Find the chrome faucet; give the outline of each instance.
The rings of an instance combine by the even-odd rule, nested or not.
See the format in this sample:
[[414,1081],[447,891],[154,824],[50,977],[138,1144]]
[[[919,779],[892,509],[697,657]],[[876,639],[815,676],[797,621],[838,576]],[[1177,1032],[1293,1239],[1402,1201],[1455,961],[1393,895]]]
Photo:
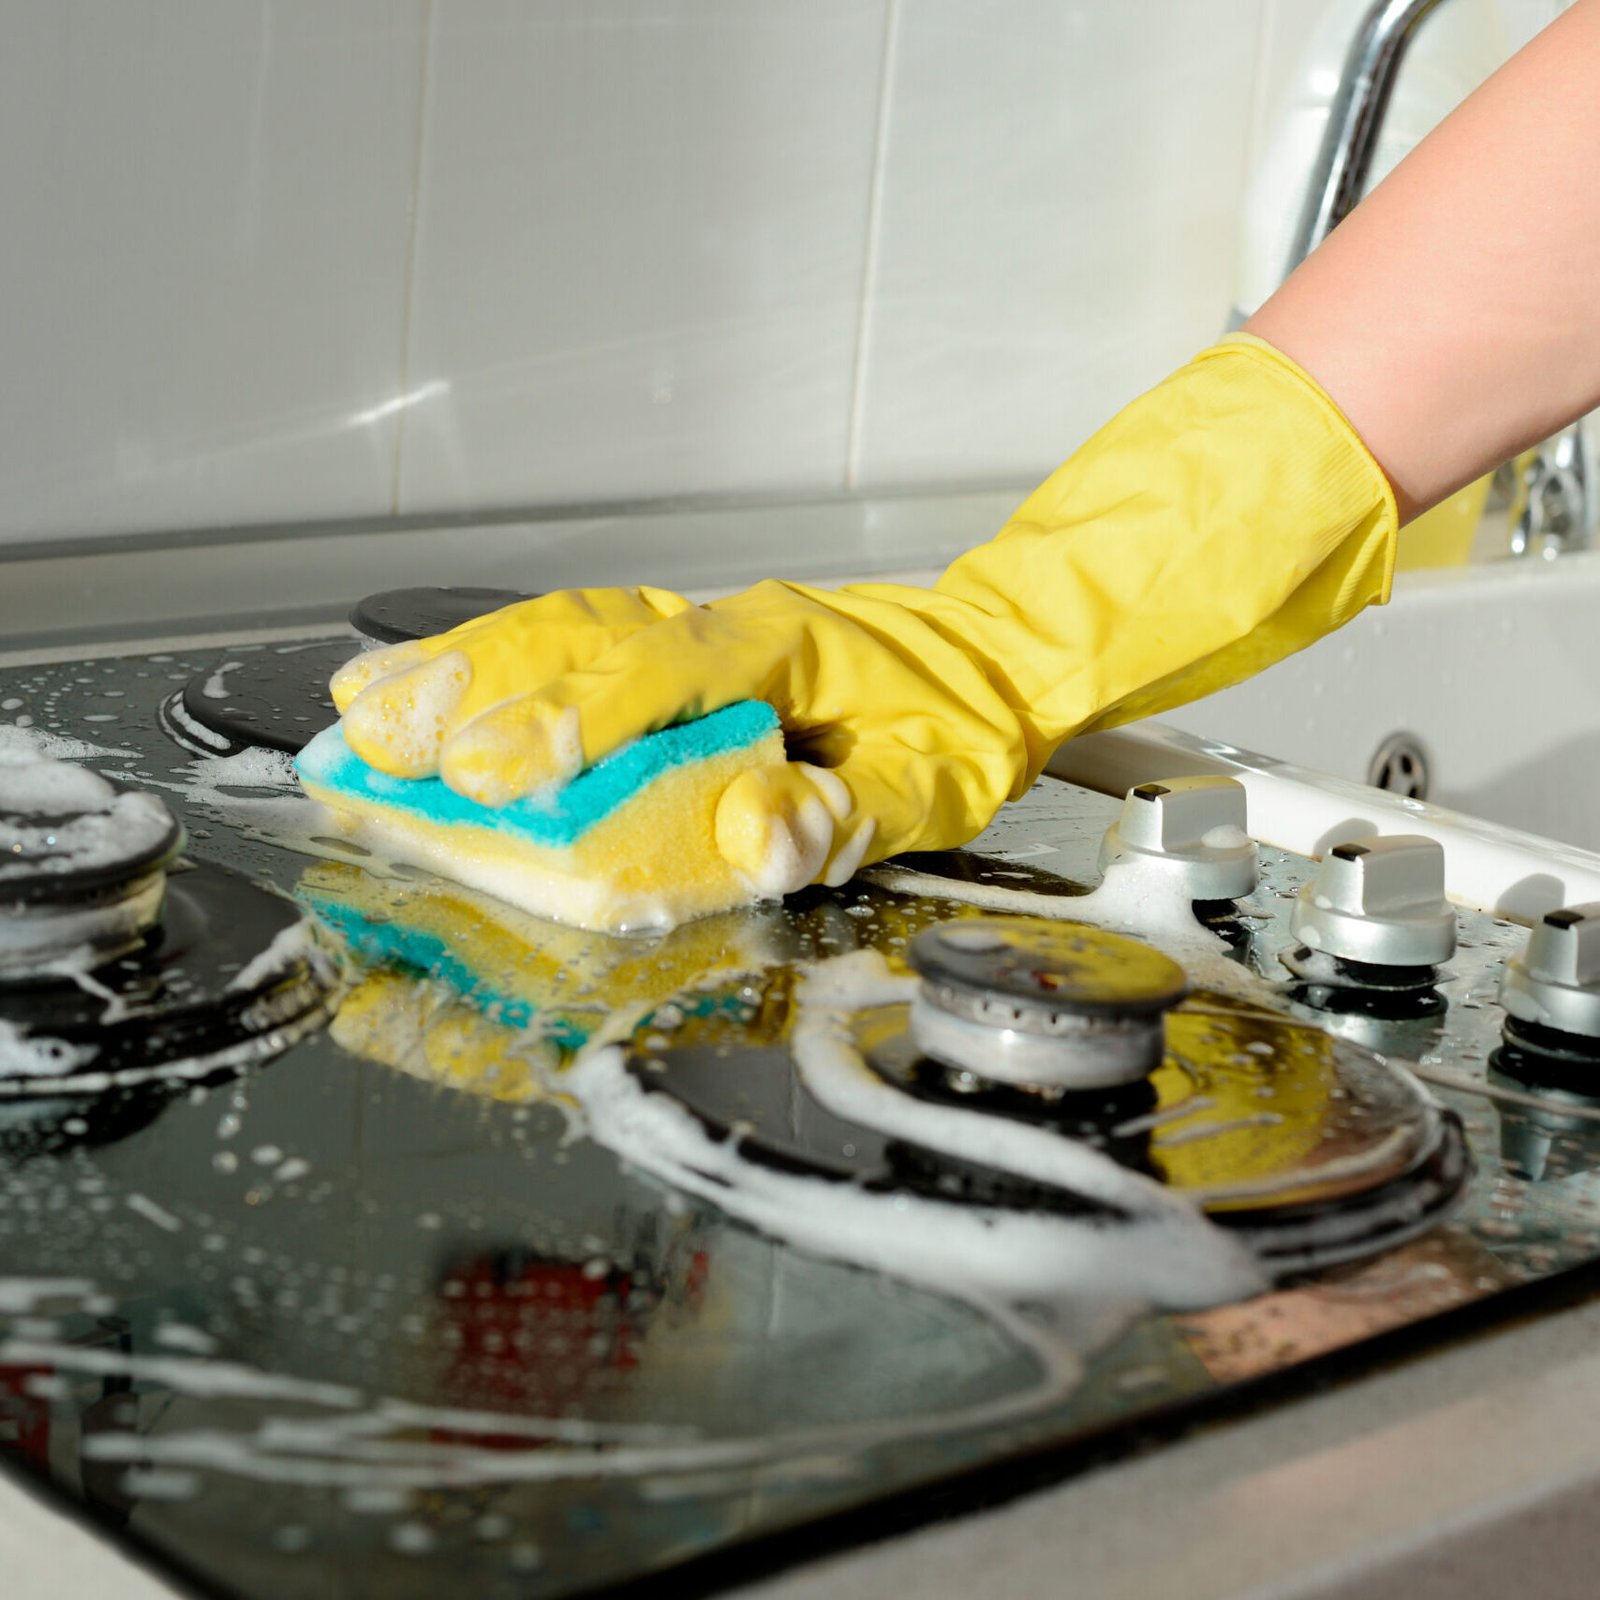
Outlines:
[[1513,557],[1539,556],[1548,560],[1566,552],[1594,548],[1600,518],[1590,428],[1583,418],[1539,445],[1511,467],[1520,477],[1512,503],[1516,513],[1510,532],[1509,554]]
[[[1365,191],[1396,79],[1417,31],[1444,0],[1376,0],[1365,13],[1345,57],[1285,267],[1287,277],[1353,209]],[[1581,419],[1534,448],[1506,470],[1521,477],[1498,502],[1513,513],[1507,550],[1511,557],[1540,556],[1549,559],[1566,551],[1594,548],[1600,526],[1600,489],[1587,420]]]
[[1312,171],[1305,201],[1285,269],[1285,277],[1350,213],[1364,192],[1399,70],[1419,27],[1444,0],[1376,0],[1366,12],[1346,55]]

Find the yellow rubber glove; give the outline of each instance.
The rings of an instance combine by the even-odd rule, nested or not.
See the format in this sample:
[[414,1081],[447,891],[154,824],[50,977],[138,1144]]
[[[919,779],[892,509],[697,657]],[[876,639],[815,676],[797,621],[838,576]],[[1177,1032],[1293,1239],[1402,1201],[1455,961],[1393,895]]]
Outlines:
[[[634,632],[690,608],[691,602],[664,589],[644,588],[563,591],[518,604],[460,625],[446,634],[376,649],[354,657],[334,674],[330,687],[336,706],[346,717],[346,731],[360,740],[352,745],[368,764],[397,776],[422,777],[438,771],[440,748],[448,734],[523,687],[547,682],[592,662]],[[348,714],[365,689],[379,682],[381,691],[362,700],[352,720]]]
[[641,734],[749,697],[770,702],[782,718],[792,759],[788,767],[743,775],[724,793],[717,816],[717,844],[763,893],[783,894],[812,881],[842,883],[865,860],[964,843],[1028,786],[1064,737],[1152,714],[1237,681],[1313,641],[1388,594],[1398,517],[1385,475],[1329,398],[1304,372],[1261,340],[1240,334],[1209,350],[1125,410],[1043,483],[995,540],[957,559],[932,590],[868,583],[834,593],[773,581],[702,608],[655,590],[592,591],[529,601],[430,641],[351,665],[333,685],[350,744],[371,765],[402,776],[438,772],[453,789],[492,806],[562,781]]

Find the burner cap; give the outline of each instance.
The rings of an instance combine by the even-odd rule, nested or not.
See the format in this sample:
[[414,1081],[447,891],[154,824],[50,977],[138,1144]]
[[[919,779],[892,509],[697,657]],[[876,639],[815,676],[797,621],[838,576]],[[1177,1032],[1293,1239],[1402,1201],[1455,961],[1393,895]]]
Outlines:
[[88,769],[46,757],[14,752],[0,757],[0,978],[42,971],[74,952],[88,952],[90,965],[129,950],[155,921],[161,908],[166,868],[182,846],[182,830],[162,801],[153,794],[123,789]]
[[338,717],[327,688],[332,674],[358,652],[355,642],[347,638],[313,643],[269,646],[226,653],[211,670],[198,673],[160,709],[164,729],[184,748],[207,756],[228,756],[256,746],[296,755],[314,735],[332,724]]
[[432,636],[515,603],[538,596],[515,591],[472,587],[416,587],[391,590],[369,595],[355,605],[348,616],[352,626],[365,637],[381,644],[397,643]]
[[1158,1065],[1163,1055],[1162,1014],[1183,999],[1187,986],[1182,969],[1167,956],[1137,941],[1087,925],[1024,917],[996,917],[940,923],[915,936],[908,957],[923,979],[910,1019],[919,1047],[942,1064],[981,1079],[1040,1088],[1097,1089],[1135,1081]]
[[324,1021],[338,982],[336,966],[312,924],[289,900],[237,874],[208,864],[184,864],[173,873],[159,918],[130,949],[86,971],[52,971],[15,976],[4,987],[4,1016],[0,1020],[0,1106],[21,1099],[92,1093],[206,1078],[275,1055]]

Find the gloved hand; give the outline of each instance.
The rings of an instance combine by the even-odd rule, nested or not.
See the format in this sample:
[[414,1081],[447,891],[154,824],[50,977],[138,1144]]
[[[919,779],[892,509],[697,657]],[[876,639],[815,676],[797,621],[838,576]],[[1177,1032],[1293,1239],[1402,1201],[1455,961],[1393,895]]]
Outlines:
[[996,539],[956,560],[932,590],[864,583],[834,593],[776,581],[700,608],[658,589],[584,591],[532,600],[421,643],[357,659],[333,683],[349,743],[368,764],[403,777],[437,772],[455,790],[491,807],[562,781],[641,734],[746,698],[766,700],[781,714],[792,759],[786,768],[743,775],[720,800],[717,845],[765,894],[785,893],[813,881],[840,884],[865,860],[962,843],[982,829],[1003,801],[1023,793],[1062,738],[1152,714],[1238,681],[1323,635],[1388,593],[1398,515],[1387,479],[1348,423],[1311,378],[1263,341],[1243,334],[1212,348],[1124,410],[1036,491]]
[[[547,682],[590,663],[636,631],[690,608],[690,601],[663,589],[642,588],[563,591],[516,604],[437,636],[376,649],[354,657],[335,673],[329,687],[353,746],[368,764],[395,776],[420,777],[437,772],[442,742],[458,728],[522,688]],[[363,698],[365,690],[379,683],[381,692]]]

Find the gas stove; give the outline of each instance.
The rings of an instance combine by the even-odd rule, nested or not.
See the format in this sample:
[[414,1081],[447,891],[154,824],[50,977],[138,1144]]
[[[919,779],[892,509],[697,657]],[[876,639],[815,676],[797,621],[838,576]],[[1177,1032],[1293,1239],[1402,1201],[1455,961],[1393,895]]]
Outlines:
[[0,1456],[207,1591],[578,1594],[663,1574],[700,1588],[1058,1474],[1159,1420],[1198,1415],[1266,1380],[1312,1379],[1337,1354],[1525,1295],[1600,1261],[1600,1124],[1589,918],[1558,909],[1533,931],[1443,902],[1437,847],[1420,838],[1350,838],[1315,860],[1255,845],[1237,786],[1176,770],[1117,799],[1046,777],[965,850],[889,862],[848,885],[634,940],[558,928],[349,846],[294,786],[287,755],[328,719],[327,671],[367,640],[430,631],[494,595],[385,597],[349,631],[0,667],[0,781],[25,745],[50,794],[0,807],[21,868],[0,877]]

